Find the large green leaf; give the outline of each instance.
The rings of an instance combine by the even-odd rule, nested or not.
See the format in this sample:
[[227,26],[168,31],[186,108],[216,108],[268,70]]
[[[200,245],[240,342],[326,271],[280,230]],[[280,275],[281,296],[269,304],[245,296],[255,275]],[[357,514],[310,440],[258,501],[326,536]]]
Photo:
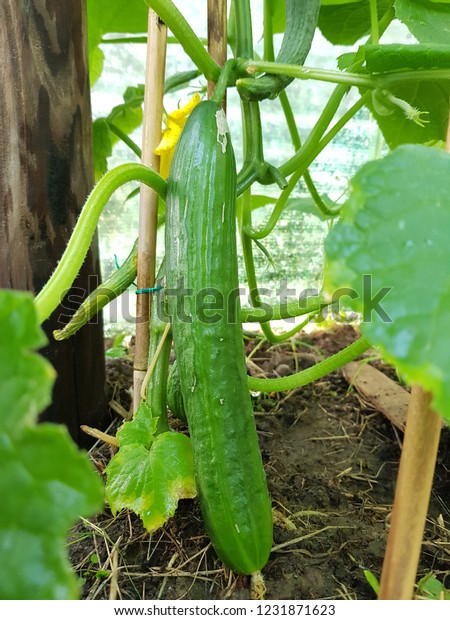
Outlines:
[[[141,443],[127,444],[121,447],[106,469],[107,477],[106,496],[113,513],[125,508],[133,510],[142,520],[144,527],[150,532],[157,530],[175,513],[179,499],[196,497],[192,449],[190,439],[183,434],[169,431],[156,436],[148,448]],[[142,424],[138,432],[142,434]]]
[[[342,211],[342,217],[330,233],[325,244],[327,266],[325,278],[325,287],[329,294],[340,287],[350,287],[359,296],[350,303],[353,309],[363,314],[362,332],[372,344],[381,348],[387,360],[395,364],[408,381],[420,383],[433,394],[435,408],[450,420],[450,348],[447,334],[450,320],[450,248],[448,232],[450,228],[450,195],[447,182],[450,177],[450,155],[443,151],[419,145],[406,145],[397,148],[383,159],[366,164],[352,179],[350,196]],[[380,303],[375,313],[371,298]]]
[[397,18],[404,23],[419,42],[437,44],[435,43],[449,44],[450,38],[450,4],[444,3],[431,2],[428,0],[395,0],[395,10]]
[[11,435],[21,432],[23,426],[34,422],[38,414],[51,401],[51,389],[55,374],[53,368],[41,357],[29,350],[41,346],[46,342],[44,334],[39,328],[33,302],[31,296],[9,291],[0,291],[0,430]]
[[[371,24],[370,17],[370,4],[369,0],[363,0],[360,2],[347,3],[321,7],[319,18],[319,27],[324,37],[328,39],[331,43],[339,45],[351,45],[365,35],[370,33]],[[378,14],[380,19],[393,5],[394,0],[378,0],[377,5]]]
[[103,62],[103,53],[99,48],[103,35],[107,33],[147,33],[148,7],[143,0],[103,0],[87,0],[88,42],[90,74],[91,84],[95,83],[101,73]]
[[40,410],[49,402],[55,373],[47,361],[29,350],[45,343],[43,332],[39,329],[32,296],[26,293],[0,290],[0,471],[0,495],[2,499],[0,518],[0,599],[62,599],[75,598],[78,593],[78,583],[70,568],[65,548],[65,534],[80,514],[91,514],[101,507],[103,493],[100,479],[93,470],[86,456],[77,450],[65,428],[48,424],[36,426],[35,421]]

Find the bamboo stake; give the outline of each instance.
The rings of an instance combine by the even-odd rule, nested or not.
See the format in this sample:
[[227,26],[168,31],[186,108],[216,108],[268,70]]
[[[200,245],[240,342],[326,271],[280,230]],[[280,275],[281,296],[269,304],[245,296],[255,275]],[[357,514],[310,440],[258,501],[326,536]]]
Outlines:
[[390,528],[381,578],[379,600],[409,600],[413,598],[413,594],[426,519],[431,492],[442,422],[441,416],[430,408],[431,395],[420,386],[413,385],[408,411],[405,434],[396,488]]
[[[161,138],[165,68],[167,28],[154,11],[150,9],[149,14],[143,128],[142,151],[142,163],[158,171],[160,158],[153,153]],[[153,288],[155,281],[156,245],[158,198],[156,192],[141,184],[140,199],[137,285],[138,289]],[[149,293],[137,294],[136,327],[136,338],[133,381],[133,410],[136,411],[140,400],[141,386],[147,370],[149,346],[149,320],[152,297]]]
[[[227,0],[208,0],[208,51],[211,56],[221,67],[225,64],[227,57]],[[208,98],[211,98],[215,86],[214,82],[208,81]]]
[[[432,486],[442,425],[442,417],[430,407],[432,398],[431,394],[418,385],[413,385],[408,409],[405,434],[396,487],[390,527],[380,583],[379,600],[409,600],[413,598],[416,577]],[[446,150],[450,153],[450,113],[446,138]]]

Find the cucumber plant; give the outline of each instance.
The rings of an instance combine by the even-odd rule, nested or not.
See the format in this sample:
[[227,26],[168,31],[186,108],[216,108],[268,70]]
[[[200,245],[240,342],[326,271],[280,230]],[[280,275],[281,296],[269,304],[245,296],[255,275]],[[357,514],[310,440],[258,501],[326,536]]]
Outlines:
[[[450,51],[446,38],[450,23],[450,4],[423,0],[328,0],[320,4],[315,0],[264,2],[264,58],[255,58],[250,0],[232,0],[229,35],[233,57],[220,68],[171,0],[145,0],[168,26],[196,67],[194,74],[173,77],[171,84],[184,84],[199,74],[217,85],[211,101],[203,101],[195,107],[179,139],[167,181],[141,164],[124,164],[102,177],[87,202],[68,247],[54,275],[35,300],[40,320],[49,316],[73,280],[83,260],[100,213],[112,192],[125,181],[138,180],[151,186],[161,196],[160,222],[166,221],[165,291],[160,297],[167,300],[166,328],[153,313],[150,371],[154,374],[135,419],[118,432],[120,450],[109,466],[107,492],[113,511],[127,506],[140,514],[149,532],[160,526],[174,511],[178,499],[198,493],[206,526],[219,557],[237,572],[248,574],[263,568],[271,548],[270,503],[251,410],[249,388],[265,392],[283,391],[303,386],[359,356],[371,346],[377,346],[411,383],[422,386],[433,409],[450,419],[449,350],[442,335],[448,316],[448,219],[450,197],[445,182],[450,172],[450,157],[444,150],[449,119]],[[254,246],[273,231],[302,177],[318,211],[331,222],[337,219],[326,242],[325,288],[321,295],[268,310],[262,305],[253,255]],[[333,292],[351,286],[358,294],[350,306],[362,314],[362,337],[348,348],[305,371],[274,380],[246,377],[240,320],[259,322],[266,339],[273,343],[288,338],[303,325],[280,335],[270,328],[270,318],[304,315],[306,322],[340,298]],[[351,181],[349,198],[342,204],[330,205],[319,193],[307,169],[362,107],[370,109],[392,153],[378,161],[367,163]],[[305,141],[301,143],[286,89],[292,79],[330,82],[337,84]],[[259,101],[279,97],[295,153],[275,168],[264,149]],[[213,289],[226,296],[237,289],[237,224],[250,292],[251,308],[240,308],[236,302],[233,317],[205,300]],[[338,70],[304,66],[316,27],[334,44],[360,44],[337,63]],[[221,105],[226,89],[235,87],[241,96],[244,165],[236,174],[232,142]],[[181,393],[172,397],[185,412],[191,440],[170,430],[165,404],[170,340],[174,338],[178,375],[169,391],[178,388]],[[259,231],[252,226],[254,183],[278,186],[280,193],[267,224]],[[392,21],[398,17],[420,41],[417,45],[384,45],[381,39]],[[365,277],[370,274],[375,289],[391,287],[383,314],[372,317],[364,296]],[[99,308],[99,296],[94,294],[58,337],[70,336]],[[403,581],[400,598],[412,596],[416,560],[413,542],[405,580],[395,574],[391,581]],[[132,257],[111,284],[109,299],[121,293],[135,273]],[[182,283],[189,286],[187,321],[180,318],[173,295]],[[109,29],[95,22],[91,61],[98,69],[100,36]],[[139,28],[122,7],[124,24],[114,32],[139,32]],[[116,130],[113,113],[105,124],[134,149],[124,126]],[[280,51],[275,59],[273,36],[276,31],[285,32]],[[357,100],[342,113],[342,104],[351,88],[357,93]],[[429,449],[415,437],[430,476]],[[396,591],[382,585],[380,591],[385,599]],[[136,19],[144,12],[145,2],[132,0],[139,8]],[[425,491],[421,500],[421,517],[428,497]],[[161,477],[147,475],[160,469]],[[195,303],[204,294],[200,310]],[[388,573],[393,558],[386,559]]]

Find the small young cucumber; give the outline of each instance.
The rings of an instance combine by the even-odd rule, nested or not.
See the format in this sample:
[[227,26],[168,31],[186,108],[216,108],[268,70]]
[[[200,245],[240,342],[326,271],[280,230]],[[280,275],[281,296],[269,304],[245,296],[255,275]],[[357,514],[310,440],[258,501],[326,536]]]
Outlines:
[[206,527],[218,556],[233,570],[242,574],[250,574],[261,569],[267,563],[272,543],[272,526],[271,505],[256,430],[248,386],[239,309],[239,293],[236,244],[236,169],[234,155],[224,113],[219,104],[205,100],[193,110],[180,137],[171,166],[166,201],[166,292],[171,320],[182,394],[193,448],[196,480],[202,512]]

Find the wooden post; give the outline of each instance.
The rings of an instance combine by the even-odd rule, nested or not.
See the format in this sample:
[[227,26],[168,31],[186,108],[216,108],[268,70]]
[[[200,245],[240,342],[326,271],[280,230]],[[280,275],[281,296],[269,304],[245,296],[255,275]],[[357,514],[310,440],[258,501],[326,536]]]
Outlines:
[[[0,4],[0,195],[1,203],[0,234],[0,287],[27,290],[37,293],[48,279],[62,254],[82,205],[93,184],[92,141],[86,39],[85,0],[3,0]],[[53,403],[45,413],[44,419],[66,424],[75,440],[81,440],[80,425],[100,426],[106,409],[102,322],[87,326],[76,336],[65,342],[54,342],[51,331],[64,326],[69,312],[60,307],[43,326],[50,343],[42,352],[55,367],[58,375],[53,394]],[[98,284],[99,275],[98,247],[95,241],[71,293],[79,298]]]

